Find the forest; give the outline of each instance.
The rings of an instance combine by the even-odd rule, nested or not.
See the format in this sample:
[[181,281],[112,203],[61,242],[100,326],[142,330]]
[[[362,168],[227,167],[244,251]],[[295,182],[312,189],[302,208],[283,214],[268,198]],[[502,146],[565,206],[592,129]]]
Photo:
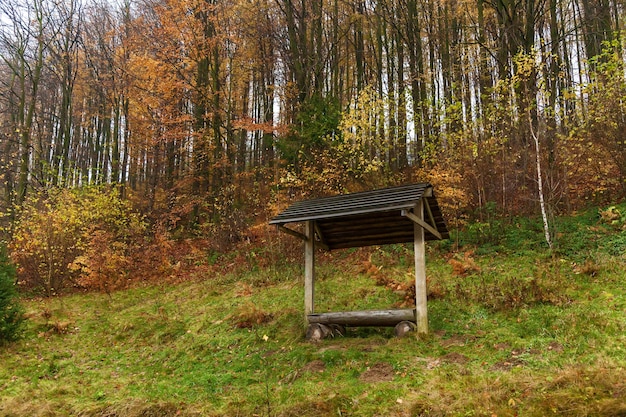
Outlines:
[[622,32],[626,12],[623,0],[378,0],[214,0],[32,1],[4,0],[0,5],[0,207],[3,238],[19,261],[20,242],[36,241],[34,224],[41,225],[40,235],[50,238],[51,212],[59,217],[57,225],[67,231],[68,218],[75,220],[77,230],[104,220],[100,233],[85,233],[96,253],[104,246],[127,258],[132,231],[169,242],[197,236],[213,250],[222,251],[249,237],[249,229],[264,223],[293,200],[419,181],[432,182],[451,230],[494,217],[544,214],[548,244],[557,234],[548,235],[553,216],[622,199],[626,192],[626,81]]
[[[0,417],[278,416],[626,416],[626,295],[623,282],[626,259],[626,0],[0,0]],[[296,201],[426,181],[432,185],[451,238],[427,243],[425,251],[428,310],[428,334],[394,335],[393,328],[359,327],[318,342],[305,340],[303,242],[270,226],[268,221]],[[316,252],[315,311],[363,311],[416,306],[415,249],[412,244],[396,244]]]

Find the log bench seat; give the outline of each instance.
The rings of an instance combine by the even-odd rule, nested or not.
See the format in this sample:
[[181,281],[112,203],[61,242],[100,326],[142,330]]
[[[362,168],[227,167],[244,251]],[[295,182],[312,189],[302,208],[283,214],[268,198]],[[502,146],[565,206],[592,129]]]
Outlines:
[[404,336],[407,333],[415,329],[416,313],[415,309],[397,309],[393,310],[371,310],[361,311],[339,312],[315,313],[306,315],[309,325],[306,337],[310,340],[319,340],[333,336],[341,336],[345,335],[345,327],[395,327],[395,332],[398,337]]

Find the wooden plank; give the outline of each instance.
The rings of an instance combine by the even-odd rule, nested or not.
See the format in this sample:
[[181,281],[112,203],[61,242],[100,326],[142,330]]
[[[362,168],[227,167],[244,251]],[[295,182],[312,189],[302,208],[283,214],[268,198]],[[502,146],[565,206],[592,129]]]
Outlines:
[[340,312],[335,312],[308,314],[307,319],[309,323],[329,324],[335,324],[345,326],[385,326],[392,327],[403,321],[415,321],[415,310],[411,309],[398,309],[396,310],[374,310],[362,311]]
[[408,229],[400,230],[391,228],[388,230],[383,229],[379,230],[379,229],[354,230],[350,233],[339,233],[332,235],[332,240],[344,240],[348,241],[355,238],[375,240],[387,238],[402,237],[412,237],[413,233],[412,226]]
[[306,222],[305,229],[306,236],[305,245],[305,315],[312,314],[314,311],[314,292],[315,270],[315,235],[314,222],[310,220]]
[[[384,224],[368,227],[347,227],[348,230],[344,230],[333,232],[329,231],[322,227],[321,230],[324,234],[326,242],[331,242],[337,240],[343,240],[352,237],[369,237],[375,239],[381,237],[387,237],[396,235],[401,237],[406,236],[413,237],[413,222],[405,218],[407,221],[400,224]],[[435,230],[436,234],[434,234],[429,230],[427,230],[428,235],[438,239],[442,234]]]
[[[414,233],[412,231],[404,236],[391,236],[383,237],[373,240],[366,237],[362,237],[356,233],[352,236],[341,239],[334,238],[333,240],[328,240],[330,250],[365,246],[393,244],[410,243],[414,242]],[[438,238],[426,231],[425,236],[425,241],[437,240]]]
[[333,233],[346,230],[346,228],[362,228],[381,225],[382,224],[397,225],[411,223],[408,219],[402,217],[400,210],[394,212],[392,216],[386,215],[386,213],[378,213],[372,214],[367,217],[361,217],[351,218],[347,217],[343,218],[319,220],[320,225],[325,231]]
[[371,230],[383,230],[406,231],[410,231],[412,234],[412,222],[407,218],[399,218],[394,221],[386,221],[382,218],[380,222],[364,223],[354,223],[346,222],[343,226],[338,226],[330,227],[324,224],[320,225],[321,230],[326,234],[330,234],[334,236],[345,234],[350,234],[356,232],[361,232]]
[[361,240],[339,241],[335,242],[330,246],[330,250],[351,248],[360,247],[364,247],[376,245],[382,245],[393,244],[408,243],[413,242],[414,239],[412,235],[403,240],[393,239],[374,241],[370,240]]
[[[412,224],[414,220],[409,218],[406,213],[413,214],[408,209],[402,212],[398,212],[397,216],[392,218],[382,217],[368,221],[345,219],[340,223],[329,223],[325,220],[318,220],[321,229],[327,234],[345,233],[350,231],[391,227],[407,230],[412,230]],[[444,225],[443,220],[434,219],[433,223],[426,223],[436,230],[437,230],[437,223]]]
[[312,220],[347,217],[347,216],[362,215],[386,211],[408,209],[414,205],[415,201],[414,200],[409,202],[396,204],[397,205],[383,205],[370,207],[368,206],[362,207],[346,208],[333,210],[321,209],[317,212],[312,211],[311,207],[311,212],[307,211],[302,213],[301,215],[297,213],[289,216],[285,216],[281,217],[277,216],[271,220],[269,224],[282,224],[300,222]]
[[[416,301],[416,319],[418,333],[423,334],[428,334],[427,301],[426,275],[425,268],[425,249],[424,228],[416,222],[414,225],[414,245],[415,267]],[[417,213],[418,213],[423,224],[423,200],[420,200],[416,208]]]
[[[290,229],[283,225],[277,225],[279,230],[285,233],[298,238],[306,242],[307,238],[306,235],[292,229]],[[323,237],[320,229],[316,226],[316,233],[320,239],[317,243],[320,247],[326,250],[330,249],[328,245],[324,242]]]
[[416,184],[408,186],[396,187],[368,192],[348,194],[311,200],[295,203],[286,210],[270,220],[270,224],[297,222],[335,217],[339,217],[384,211],[407,209],[413,206],[425,192],[430,195],[432,187],[428,184]]

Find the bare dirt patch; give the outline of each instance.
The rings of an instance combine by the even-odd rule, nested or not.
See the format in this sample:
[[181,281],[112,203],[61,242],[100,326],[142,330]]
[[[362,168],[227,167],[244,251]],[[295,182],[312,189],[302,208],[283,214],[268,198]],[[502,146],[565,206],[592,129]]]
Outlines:
[[326,370],[326,366],[324,362],[321,360],[315,360],[306,364],[301,370],[302,372],[319,373],[320,373]]
[[511,347],[510,343],[505,342],[501,342],[494,345],[494,348],[501,351],[510,349]]
[[373,365],[361,374],[360,380],[364,382],[374,383],[379,382],[385,382],[393,380],[395,374],[393,368],[389,363],[380,362]]
[[469,358],[466,356],[462,354],[455,352],[451,352],[439,358],[441,362],[448,363],[453,363],[462,365],[467,363],[468,361],[469,363]]
[[522,359],[512,356],[502,361],[495,363],[491,368],[491,370],[498,371],[508,371],[516,367],[521,367],[526,363]]
[[555,341],[553,341],[548,345],[547,350],[550,351],[559,353],[563,352],[564,349],[562,345],[559,343]]

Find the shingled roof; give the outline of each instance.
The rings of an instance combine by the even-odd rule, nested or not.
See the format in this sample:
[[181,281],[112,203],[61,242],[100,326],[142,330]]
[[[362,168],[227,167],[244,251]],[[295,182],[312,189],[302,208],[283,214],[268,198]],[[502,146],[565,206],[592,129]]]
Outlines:
[[328,249],[333,249],[410,242],[414,242],[414,211],[420,199],[424,200],[423,220],[432,230],[425,229],[425,240],[448,239],[449,234],[440,209],[434,196],[432,186],[427,183],[420,183],[341,195],[297,202],[270,220],[270,224],[278,225],[286,231],[298,235],[299,233],[285,227],[286,224],[314,221],[318,241]]

